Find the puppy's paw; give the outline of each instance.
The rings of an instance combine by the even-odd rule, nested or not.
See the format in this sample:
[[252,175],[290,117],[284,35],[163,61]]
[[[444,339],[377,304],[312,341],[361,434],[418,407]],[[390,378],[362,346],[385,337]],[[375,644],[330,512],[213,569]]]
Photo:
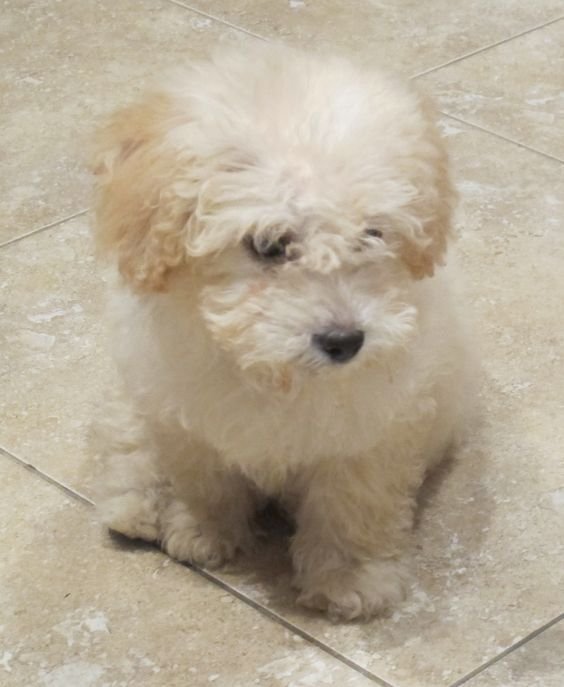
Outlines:
[[140,539],[150,542],[155,542],[158,538],[158,496],[151,491],[130,490],[103,500],[98,507],[99,516],[104,524],[110,529],[132,539]]
[[409,582],[409,577],[406,567],[400,561],[386,560],[374,560],[351,569],[342,569],[326,572],[306,582],[298,583],[302,590],[297,602],[306,607],[327,612],[330,619],[335,622],[342,621],[349,621],[360,618],[367,619],[387,611],[405,598]]
[[236,553],[240,550],[246,550],[252,546],[252,534],[241,525],[238,530],[235,524],[229,532],[221,531],[217,524],[212,521],[208,521],[201,523],[195,519],[184,504],[180,502],[175,502],[169,507],[161,525],[160,543],[163,549],[169,555],[179,561],[193,564],[210,569],[218,568],[235,557]]
[[173,558],[181,562],[191,563],[211,569],[217,568],[234,558],[237,548],[236,543],[228,538],[223,538],[211,532],[204,532],[200,526],[193,522],[180,529],[168,530],[161,542],[163,550]]

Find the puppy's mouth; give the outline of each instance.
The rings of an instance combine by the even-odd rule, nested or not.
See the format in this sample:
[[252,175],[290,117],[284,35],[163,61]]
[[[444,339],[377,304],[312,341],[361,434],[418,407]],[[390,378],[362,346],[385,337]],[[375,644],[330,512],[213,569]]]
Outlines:
[[366,336],[362,330],[334,330],[312,335],[307,350],[291,359],[276,362],[256,361],[251,364],[242,366],[246,382],[258,390],[273,392],[289,398],[296,397],[312,377],[319,379],[323,378],[332,379],[336,376],[356,374],[367,365],[371,366],[376,361],[369,355],[363,355]]

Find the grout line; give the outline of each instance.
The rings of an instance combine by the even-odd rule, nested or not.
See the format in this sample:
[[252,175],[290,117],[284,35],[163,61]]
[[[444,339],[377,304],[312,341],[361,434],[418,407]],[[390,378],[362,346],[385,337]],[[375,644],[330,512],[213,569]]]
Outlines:
[[89,506],[94,506],[95,504],[89,498],[77,491],[61,482],[47,473],[28,462],[20,458],[10,451],[0,445],[0,455],[2,455],[23,467],[30,472],[34,473],[35,475],[53,485],[74,499],[82,502]]
[[[454,58],[444,63],[409,77],[414,80],[472,56],[488,50],[530,33],[564,20],[564,14],[555,18],[521,31],[506,38],[492,43]],[[557,162],[564,163],[564,160],[499,133],[446,112],[441,112],[442,115],[447,116],[464,124],[501,139],[531,152],[536,153]],[[262,36],[214,15],[208,13],[193,7],[180,0],[168,0],[170,3],[229,27],[235,30],[243,32],[251,36],[266,42],[271,42],[271,39]]]
[[64,223],[87,213],[89,209],[84,209],[54,221],[46,225],[41,226],[26,233],[19,235],[0,244],[0,248],[14,244],[28,237],[44,231]]
[[172,4],[216,22],[238,31],[242,32],[262,41],[269,42],[271,40],[242,27],[234,24],[229,21],[193,7],[179,0],[167,0]]
[[[225,591],[279,625],[299,636],[306,641],[365,677],[381,687],[393,687],[395,686],[364,668],[345,655],[325,644],[313,635],[292,623],[276,612],[259,603],[215,575],[193,564],[175,563],[194,572]],[[0,445],[0,456],[4,456],[62,491],[68,496],[90,507],[95,507],[95,503],[89,498],[26,461]],[[156,543],[154,547],[160,550]]]
[[207,571],[195,566],[184,564],[184,567],[194,570],[198,574],[231,594],[266,617],[281,625],[290,631],[321,650],[370,680],[381,687],[395,687],[392,684],[374,674],[340,652],[316,638],[315,636],[286,619],[275,611],[257,602],[242,592]]
[[[523,30],[503,39],[493,42],[447,61],[411,76],[412,79],[416,79],[488,50],[558,22],[564,20],[564,14],[529,28]],[[271,39],[251,31],[241,26],[235,24],[223,18],[211,14],[187,4],[181,0],[168,0],[168,2],[185,9],[241,32],[245,33],[264,42],[271,42]]]
[[564,613],[562,613],[535,630],[491,659],[450,685],[450,687],[459,687],[467,683],[473,678],[487,669],[496,664],[544,632],[564,619]]
[[[261,604],[215,575],[193,564],[180,564],[227,592],[272,621],[280,625],[381,687],[395,687],[390,683],[371,672],[329,645],[324,643],[308,632],[285,618],[275,611]],[[564,612],[527,635],[490,660],[484,663],[453,683],[448,687],[460,687],[466,684],[473,678],[499,662],[564,619]],[[95,503],[89,498],[1,446],[0,454],[62,491],[68,496],[90,507],[95,507]]]
[[[285,618],[275,611],[261,604],[213,574],[193,564],[183,564],[177,563],[199,575],[211,583],[227,592],[272,621],[280,625],[381,687],[394,687],[394,685],[376,675],[335,649],[324,643],[308,632]],[[461,687],[477,676],[504,659],[558,623],[564,620],[564,612],[527,635],[496,656],[482,664],[453,683],[448,687]],[[0,445],[0,454],[56,487],[72,498],[90,507],[94,507],[95,503],[89,498],[26,461]]]
[[456,115],[454,115],[444,111],[440,111],[440,114],[444,116],[452,119],[460,123],[481,131],[487,134],[503,140],[526,150],[537,154],[564,165],[564,159],[558,157],[551,154],[528,145],[524,143],[500,133],[476,123],[474,123]]
[[413,79],[420,78],[436,71],[452,65],[468,58],[489,50],[523,36],[556,23],[564,19],[564,14],[557,17],[514,34],[508,37],[491,43],[485,46],[476,49],[438,65],[418,73],[412,76]]

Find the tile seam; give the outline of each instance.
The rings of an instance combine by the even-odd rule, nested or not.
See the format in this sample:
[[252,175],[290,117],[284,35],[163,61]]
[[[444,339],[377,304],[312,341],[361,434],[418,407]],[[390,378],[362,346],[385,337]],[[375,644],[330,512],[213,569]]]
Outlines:
[[169,3],[223,25],[246,34],[262,41],[267,42],[271,42],[271,40],[265,37],[255,33],[245,28],[232,23],[225,19],[208,13],[183,2],[180,0],[168,0]]
[[516,642],[500,653],[468,673],[454,682],[448,687],[460,687],[469,683],[471,687],[471,680],[484,672],[493,666],[502,661],[507,657],[520,649],[555,625],[564,620],[564,613],[561,613],[533,631],[520,640]]
[[[313,635],[262,604],[254,600],[239,590],[213,574],[195,565],[176,563],[183,567],[191,570],[217,587],[226,591],[246,605],[277,624],[292,632],[349,668],[365,677],[381,687],[395,687],[394,685],[366,669],[334,648],[318,639]],[[21,459],[13,452],[0,445],[0,455],[17,464],[40,479],[52,485],[75,500],[91,508],[95,507],[95,503],[90,499],[76,490],[25,460]],[[154,547],[160,551],[159,547]]]
[[253,608],[258,612],[284,627],[342,663],[356,672],[361,674],[369,679],[381,687],[396,687],[396,686],[363,667],[337,650],[326,644],[305,630],[301,628],[266,606],[254,600],[236,588],[230,585],[214,575],[196,566],[187,565],[186,567],[192,569],[200,575],[216,585],[227,591],[247,605]]
[[465,119],[457,115],[452,114],[446,111],[441,110],[440,115],[447,117],[462,124],[492,136],[528,151],[560,164],[564,164],[564,160],[556,156],[517,140],[479,124]]
[[[239,590],[213,574],[195,565],[176,563],[193,571],[219,588],[223,589],[265,617],[295,634],[356,672],[362,675],[381,687],[395,687],[394,685],[358,664],[348,657],[266,606],[254,600]],[[560,622],[564,620],[564,613],[561,613],[539,627],[492,658],[449,685],[449,687],[462,687],[473,679],[527,644]],[[95,507],[95,503],[83,494],[30,463],[4,447],[0,445],[0,455],[17,464],[40,479],[50,484],[75,500],[91,508]]]
[[[523,30],[505,38],[464,54],[446,62],[423,71],[409,77],[414,80],[458,62],[506,43],[520,37],[544,28],[560,21],[564,20],[564,14]],[[262,36],[222,18],[191,6],[179,0],[167,0],[172,4],[229,27],[235,30],[240,31],[266,42],[272,42],[269,38]],[[530,151],[559,162],[564,162],[564,160],[532,147],[504,135],[445,112],[441,113],[474,128]]]
[[58,226],[78,217],[85,215],[88,211],[88,207],[77,212],[36,228],[27,232],[18,235],[1,243],[0,244],[0,249],[17,243],[29,237],[47,230]]
[[95,505],[93,501],[73,488],[67,485],[58,479],[53,477],[48,473],[29,462],[21,458],[13,452],[0,445],[0,455],[17,464],[44,481],[54,486],[72,498],[85,504],[92,507]]
[[505,44],[533,32],[537,31],[564,20],[564,14],[531,27],[522,30],[503,39],[498,40],[454,58],[443,63],[414,74],[411,78],[418,79],[462,61]]
[[[564,20],[564,15],[559,15],[548,20],[522,30],[511,35],[470,51],[439,64],[428,68],[409,77],[415,79],[422,77],[456,63],[509,42],[523,36],[551,25],[560,21]],[[230,28],[244,33],[265,42],[274,42],[274,39],[258,34],[242,26],[233,23],[228,20],[195,7],[180,0],[166,0],[170,3],[221,24]]]

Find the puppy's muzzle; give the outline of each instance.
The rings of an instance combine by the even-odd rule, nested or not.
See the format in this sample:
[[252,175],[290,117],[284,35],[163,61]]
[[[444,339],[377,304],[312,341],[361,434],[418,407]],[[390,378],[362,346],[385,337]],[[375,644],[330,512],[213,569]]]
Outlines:
[[314,334],[312,338],[313,345],[325,354],[331,362],[338,363],[346,363],[356,356],[363,346],[365,336],[363,331],[358,330],[334,329],[322,334]]

